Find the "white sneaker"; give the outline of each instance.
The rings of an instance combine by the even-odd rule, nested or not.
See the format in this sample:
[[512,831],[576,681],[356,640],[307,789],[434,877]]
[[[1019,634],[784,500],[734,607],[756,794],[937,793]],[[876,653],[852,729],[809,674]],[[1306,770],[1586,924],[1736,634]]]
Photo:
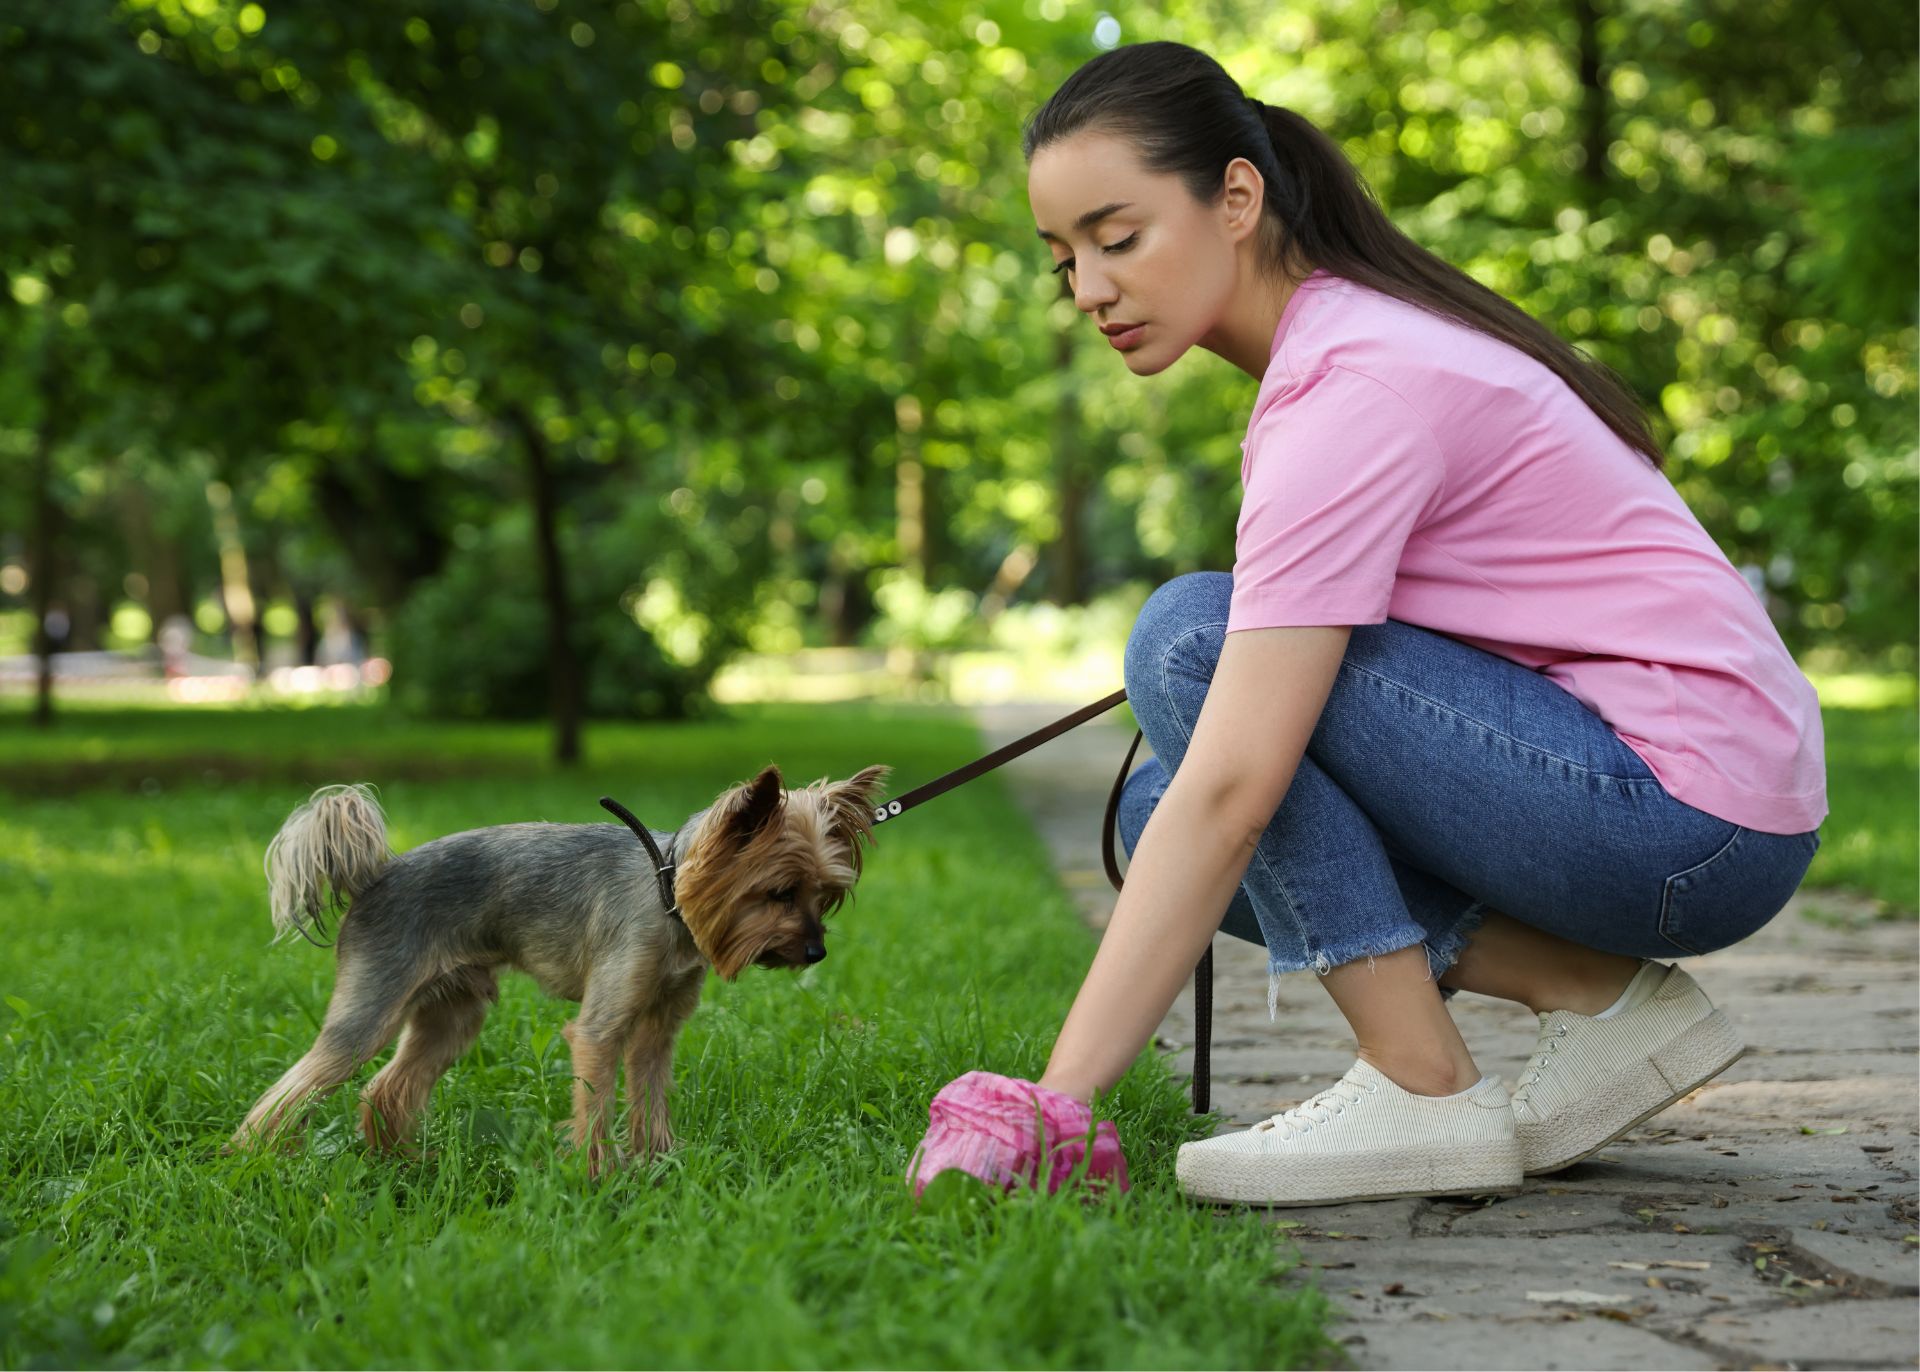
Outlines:
[[1527,1175],[1555,1172],[1591,1155],[1726,1069],[1745,1052],[1745,1045],[1723,1012],[1716,1010],[1692,977],[1674,965],[1647,962],[1629,983],[1619,1003],[1594,1017],[1560,1009],[1542,1014],[1535,1054],[1513,1093],[1513,1111]]
[[1398,1197],[1509,1192],[1522,1186],[1521,1160],[1508,1093],[1497,1077],[1488,1076],[1464,1092],[1439,1098],[1409,1093],[1364,1061],[1357,1061],[1341,1080],[1308,1100],[1246,1130],[1181,1145],[1176,1156],[1176,1177],[1181,1190],[1191,1198],[1277,1206],[1308,1205]]

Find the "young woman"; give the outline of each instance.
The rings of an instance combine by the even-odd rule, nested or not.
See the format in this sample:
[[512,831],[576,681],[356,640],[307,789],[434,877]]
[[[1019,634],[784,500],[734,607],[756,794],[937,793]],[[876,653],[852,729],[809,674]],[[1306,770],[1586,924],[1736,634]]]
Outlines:
[[[1004,1096],[1076,1122],[1143,1049],[1217,928],[1266,946],[1273,974],[1313,968],[1354,1032],[1358,1060],[1340,1081],[1252,1129],[1183,1145],[1175,1170],[1194,1197],[1278,1204],[1507,1189],[1585,1157],[1729,1066],[1744,1044],[1685,971],[1650,959],[1708,952],[1747,937],[1779,911],[1805,875],[1827,810],[1819,703],[1751,589],[1673,490],[1634,396],[1615,375],[1393,227],[1334,143],[1296,113],[1249,98],[1213,59],[1184,45],[1157,41],[1110,50],[1083,65],[1030,120],[1024,142],[1035,225],[1078,305],[1136,375],[1156,375],[1197,345],[1260,381],[1247,426],[1233,572],[1194,572],[1158,588],[1145,605],[1125,650],[1129,701],[1155,754],[1126,781],[1120,827],[1132,861],[1109,926],[1038,1084],[969,1073],[941,1096],[992,1080]],[[1540,1044],[1513,1093],[1475,1064],[1444,1003],[1456,989],[1519,1001],[1540,1016]]]

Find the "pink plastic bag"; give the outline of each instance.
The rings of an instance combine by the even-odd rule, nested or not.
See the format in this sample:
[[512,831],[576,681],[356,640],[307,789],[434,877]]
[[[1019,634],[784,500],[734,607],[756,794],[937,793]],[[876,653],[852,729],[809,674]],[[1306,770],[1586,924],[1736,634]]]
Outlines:
[[[930,1102],[928,1129],[909,1164],[908,1180],[916,1200],[937,1173],[956,1168],[1000,1188],[1032,1184],[1044,1169],[1049,1194],[1065,1183],[1087,1153],[1087,1135],[1092,1122],[1090,1107],[1072,1097],[1025,1080],[972,1070],[944,1086]],[[1085,1174],[1089,1181],[1112,1182],[1124,1191],[1129,1187],[1127,1165],[1112,1121],[1101,1121],[1093,1135],[1092,1155]]]

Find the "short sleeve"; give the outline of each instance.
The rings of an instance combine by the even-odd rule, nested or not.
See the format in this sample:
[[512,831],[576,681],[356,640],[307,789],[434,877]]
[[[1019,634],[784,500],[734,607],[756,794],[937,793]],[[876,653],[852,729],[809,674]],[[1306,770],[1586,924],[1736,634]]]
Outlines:
[[1238,522],[1227,632],[1262,627],[1380,623],[1386,619],[1403,547],[1445,487],[1445,462],[1427,423],[1390,386],[1364,374],[1336,366],[1306,377],[1257,414],[1246,442],[1242,471],[1244,491]]

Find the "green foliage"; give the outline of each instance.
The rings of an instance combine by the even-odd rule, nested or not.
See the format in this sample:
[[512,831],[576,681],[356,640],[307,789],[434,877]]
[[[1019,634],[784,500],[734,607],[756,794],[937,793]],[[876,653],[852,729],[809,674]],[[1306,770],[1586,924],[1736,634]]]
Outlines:
[[[329,590],[390,617],[469,530],[528,500],[529,433],[540,437],[567,523],[597,508],[652,508],[637,584],[666,579],[711,618],[740,615],[795,631],[791,586],[822,586],[806,636],[856,641],[880,591],[899,598],[900,642],[962,638],[951,610],[1020,567],[1002,598],[1078,603],[1106,588],[1231,563],[1241,431],[1253,381],[1202,351],[1156,378],[1132,377],[1059,295],[1025,203],[1019,125],[1096,47],[1102,14],[1124,42],[1171,37],[1215,53],[1249,92],[1296,109],[1335,136],[1405,231],[1620,372],[1650,411],[1677,488],[1734,564],[1759,568],[1788,648],[1856,650],[1911,668],[1920,515],[1915,34],[1911,10],[1765,0],[1728,15],[1688,6],[1598,12],[1448,3],[1104,6],[1089,0],[863,0],[824,8],[794,0],[561,0],[261,7],[235,0],[25,0],[0,19],[0,462],[26,461],[47,431],[71,587],[109,596],[133,574],[199,604],[219,576],[212,539],[174,496],[228,483],[261,600]],[[16,559],[33,511],[29,482],[0,482],[0,562]],[[164,498],[150,519],[123,507],[136,489]]]
[[[450,557],[444,569],[417,587],[396,619],[391,636],[395,701],[413,715],[458,718],[530,719],[545,715],[550,704],[548,619],[528,522],[518,514],[504,517]],[[633,617],[633,563],[623,554],[629,545],[618,530],[603,530],[597,540],[570,539],[570,591],[576,610],[576,650],[584,672],[586,713],[597,718],[677,718],[700,709],[705,684],[733,644],[709,640],[691,664],[675,662]]]
[[[976,731],[940,713],[809,708],[754,711],[724,722],[600,728],[587,773],[563,778],[544,762],[535,731],[513,726],[397,726],[387,711],[159,712],[99,716],[124,763],[173,754],[184,730],[198,760],[247,766],[275,758],[290,741],[308,775],[164,780],[151,804],[131,804],[118,783],[7,807],[0,824],[0,1364],[153,1366],[1295,1367],[1329,1359],[1321,1295],[1277,1280],[1293,1260],[1262,1215],[1194,1208],[1173,1187],[1173,1148],[1205,1130],[1157,1054],[1144,1054],[1110,1101],[1137,1183],[1124,1197],[1018,1196],[992,1206],[915,1209],[902,1181],[934,1090],[965,1069],[1036,1074],[1093,946],[1034,835],[993,776],[943,797],[939,816],[887,827],[817,967],[711,983],[675,1054],[677,1154],[594,1187],[556,1137],[572,1091],[561,1004],[512,975],[479,1041],[434,1090],[419,1163],[366,1157],[352,1133],[352,1095],[375,1065],[318,1109],[305,1147],[288,1155],[223,1156],[219,1146],[252,1099],[310,1042],[333,977],[331,958],[301,943],[269,945],[259,854],[287,812],[317,780],[377,781],[401,850],[464,827],[529,819],[604,823],[593,797],[610,790],[652,823],[669,823],[774,758],[794,783],[886,760],[910,783],[977,755]],[[448,780],[439,769],[478,756],[481,774]]]

